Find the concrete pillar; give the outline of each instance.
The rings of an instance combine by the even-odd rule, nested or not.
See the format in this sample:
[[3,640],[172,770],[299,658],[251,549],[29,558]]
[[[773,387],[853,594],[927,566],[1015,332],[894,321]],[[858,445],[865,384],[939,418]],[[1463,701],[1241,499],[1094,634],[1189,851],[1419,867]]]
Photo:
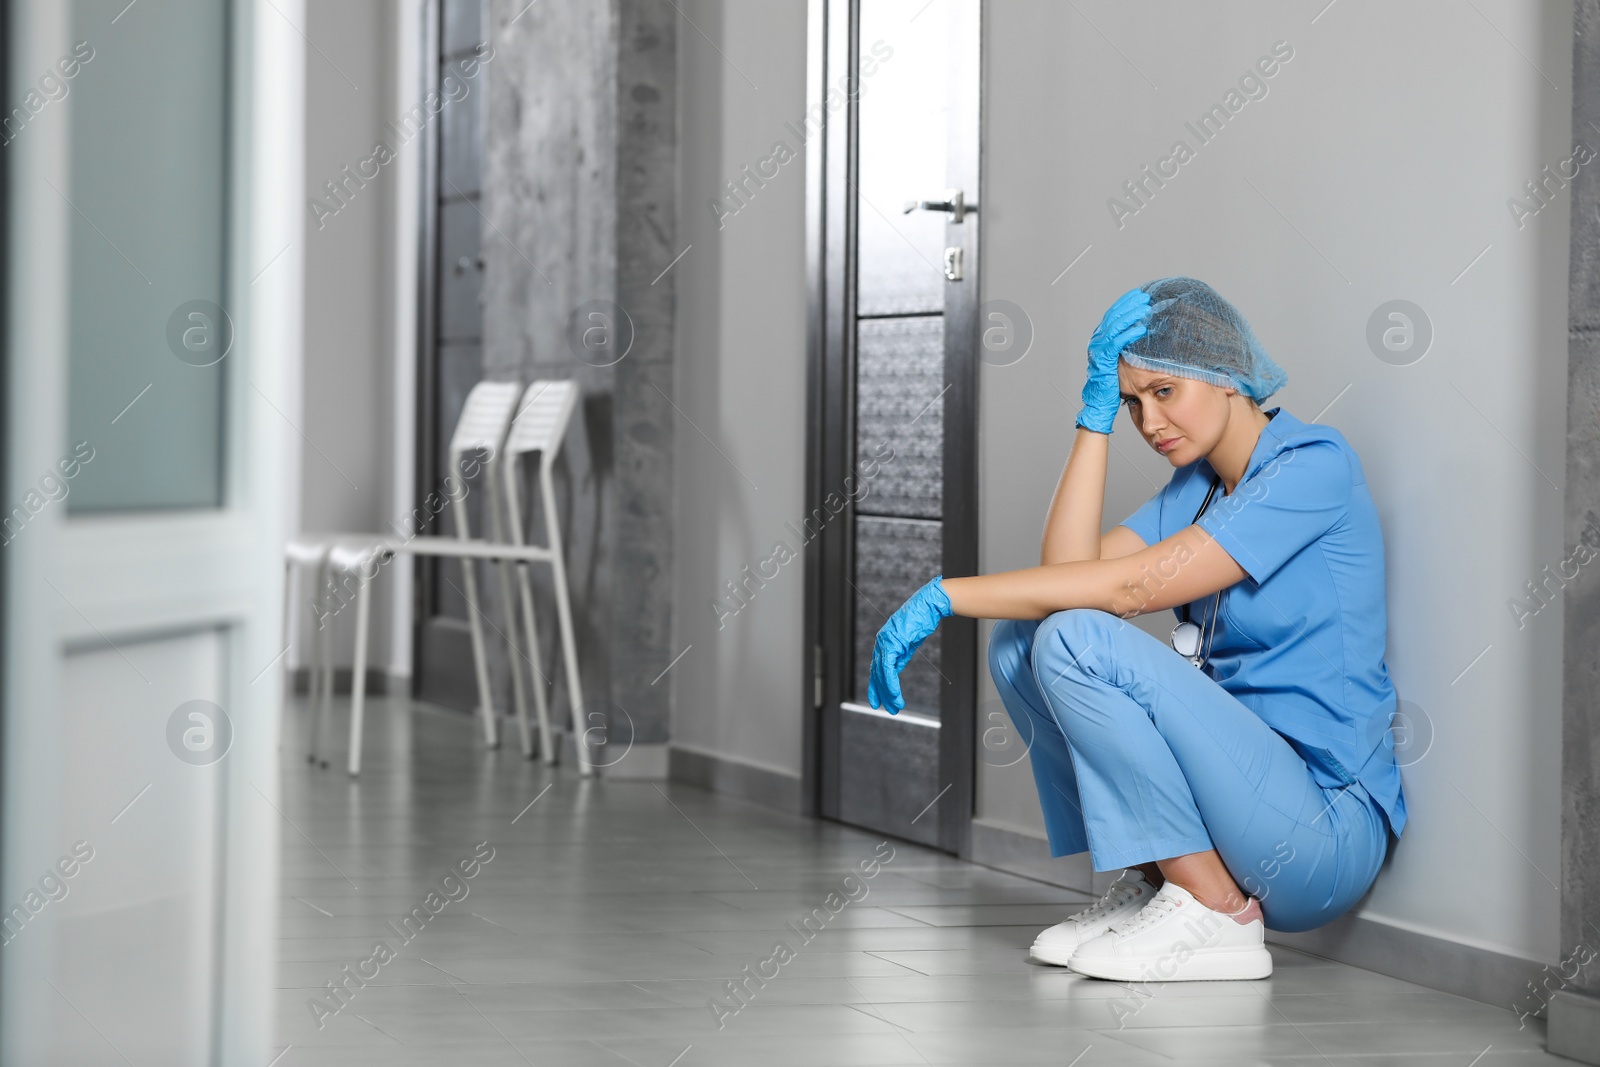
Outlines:
[[[1548,997],[1548,1050],[1586,1063],[1600,1064],[1600,861],[1600,587],[1593,580],[1573,585],[1565,606],[1562,798],[1561,961],[1545,978],[1539,1000]],[[1592,538],[1584,529],[1600,522],[1600,181],[1600,162],[1582,167],[1573,181],[1569,289],[1569,359],[1565,537],[1569,550]],[[1578,0],[1574,7],[1573,141],[1600,150],[1600,0]]]
[[[676,254],[676,12],[663,0],[602,0],[591,4],[527,4],[526,0],[490,0],[490,24],[497,31],[484,142],[485,372],[488,377],[576,377],[585,395],[558,467],[558,497],[583,668],[584,704],[579,730],[605,723],[609,752],[597,759],[615,775],[664,777],[671,688],[651,683],[672,659],[671,573],[673,568],[674,300],[673,273],[660,274]],[[543,661],[552,677],[560,674],[553,609],[541,616]],[[547,578],[540,574],[536,594],[542,606],[554,605]],[[556,707],[566,707],[566,682],[556,678]],[[543,513],[534,508],[532,529],[542,531]]]

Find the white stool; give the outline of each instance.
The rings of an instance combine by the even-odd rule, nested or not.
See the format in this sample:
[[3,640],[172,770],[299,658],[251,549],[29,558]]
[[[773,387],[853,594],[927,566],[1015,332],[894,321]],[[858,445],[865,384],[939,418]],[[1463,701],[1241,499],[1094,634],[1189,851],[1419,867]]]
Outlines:
[[[557,750],[551,740],[547,701],[544,695],[531,590],[526,568],[529,563],[548,563],[553,567],[560,631],[572,705],[573,726],[581,776],[591,777],[595,770],[588,756],[581,721],[582,689],[551,474],[551,470],[578,397],[577,383],[558,381],[530,384],[504,443],[510,458],[497,471],[505,480],[511,543],[470,538],[461,507],[456,509],[459,536],[377,540],[366,544],[336,546],[329,559],[329,572],[357,575],[357,636],[353,671],[349,773],[359,774],[363,717],[367,617],[364,588],[379,566],[394,554],[428,555],[462,559],[468,575],[474,559],[500,561],[503,579],[513,565],[518,571],[524,624],[528,633],[544,761],[554,763]],[[524,544],[516,477],[520,457],[535,450],[541,453],[540,483],[546,518],[547,547]],[[525,756],[532,752],[526,704],[516,661],[516,627],[507,584],[501,585],[506,592],[507,636],[513,652],[511,666]],[[480,684],[487,688],[487,668],[479,658]],[[474,584],[466,590],[476,612]],[[497,506],[493,524],[497,534],[500,530]],[[491,505],[498,504],[498,493],[491,493]]]
[[[348,770],[352,777],[359,774],[366,676],[367,647],[370,613],[369,587],[379,568],[395,555],[380,544],[339,543],[332,546],[328,555],[326,570],[332,585],[347,585],[350,579],[355,579],[356,630],[351,684],[352,704],[348,761]],[[313,760],[322,740],[331,698],[331,684],[328,699],[319,702],[312,737]]]
[[[320,625],[314,636],[313,656],[327,664],[321,679],[321,696],[313,700],[314,722],[311,733],[311,759],[315,762],[332,694],[331,653],[324,630],[328,621],[329,593],[354,582],[357,634],[352,680],[352,706],[349,774],[359,775],[369,609],[368,588],[378,569],[398,552],[409,552],[413,543],[430,543],[431,549],[416,553],[461,558],[479,703],[486,743],[494,748],[499,741],[491,690],[473,559],[501,558],[475,550],[490,543],[473,539],[462,499],[452,499],[456,538],[427,538],[395,539],[373,534],[338,534],[300,537],[285,548],[291,571],[296,562],[317,567],[318,596],[313,601]],[[450,443],[447,477],[460,476],[463,458],[479,451],[487,454],[483,483],[489,490],[489,509],[498,526],[499,457],[522,387],[517,381],[481,382],[474,386],[467,398]],[[532,750],[519,675],[514,674],[519,716],[523,725],[525,755]],[[515,633],[514,612],[507,588],[506,609],[508,633]]]

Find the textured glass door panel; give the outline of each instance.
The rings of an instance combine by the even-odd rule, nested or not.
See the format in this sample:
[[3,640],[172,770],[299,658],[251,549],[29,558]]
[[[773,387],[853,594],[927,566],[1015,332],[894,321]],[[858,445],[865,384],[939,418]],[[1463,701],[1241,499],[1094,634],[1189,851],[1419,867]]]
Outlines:
[[94,455],[71,483],[66,507],[75,513],[221,506],[223,490],[224,390],[233,330],[225,314],[227,243],[227,5],[221,0],[145,0],[130,8],[124,0],[73,0],[73,40],[88,42],[66,106],[40,118],[70,123],[70,166],[58,194],[70,203],[69,281],[69,438],[62,453],[86,441]]
[[858,500],[857,513],[936,519],[942,516],[943,439],[944,317],[927,316],[905,319],[875,319],[858,321],[857,368],[857,467],[892,452],[892,459],[884,460]]
[[858,314],[865,316],[944,310],[942,260],[947,214],[923,211],[902,213],[905,200],[937,197],[946,188],[952,2],[945,0],[862,0],[860,34],[864,71],[859,92],[858,251]]
[[[942,555],[942,524],[936,521],[857,517],[855,527],[855,702],[867,705],[867,683],[876,634],[889,615],[940,570]],[[931,718],[940,716],[940,677],[938,669],[942,647],[938,630],[925,641],[899,678],[907,709]]]

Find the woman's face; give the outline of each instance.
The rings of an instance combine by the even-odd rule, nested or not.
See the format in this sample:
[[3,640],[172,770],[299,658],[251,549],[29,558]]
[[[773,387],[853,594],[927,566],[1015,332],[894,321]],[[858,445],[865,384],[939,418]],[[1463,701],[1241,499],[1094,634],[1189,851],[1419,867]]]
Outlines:
[[1151,446],[1175,467],[1181,467],[1209,454],[1220,439],[1227,425],[1229,398],[1233,392],[1193,379],[1140,369],[1119,361],[1119,382],[1122,398],[1136,427]]

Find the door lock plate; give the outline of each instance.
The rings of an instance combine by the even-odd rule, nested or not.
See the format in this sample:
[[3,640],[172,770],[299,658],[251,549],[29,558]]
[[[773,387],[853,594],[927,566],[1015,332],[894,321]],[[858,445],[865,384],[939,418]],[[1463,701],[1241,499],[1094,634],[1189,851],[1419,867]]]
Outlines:
[[958,281],[963,279],[963,250],[959,245],[945,248],[943,259],[943,274],[947,281]]

